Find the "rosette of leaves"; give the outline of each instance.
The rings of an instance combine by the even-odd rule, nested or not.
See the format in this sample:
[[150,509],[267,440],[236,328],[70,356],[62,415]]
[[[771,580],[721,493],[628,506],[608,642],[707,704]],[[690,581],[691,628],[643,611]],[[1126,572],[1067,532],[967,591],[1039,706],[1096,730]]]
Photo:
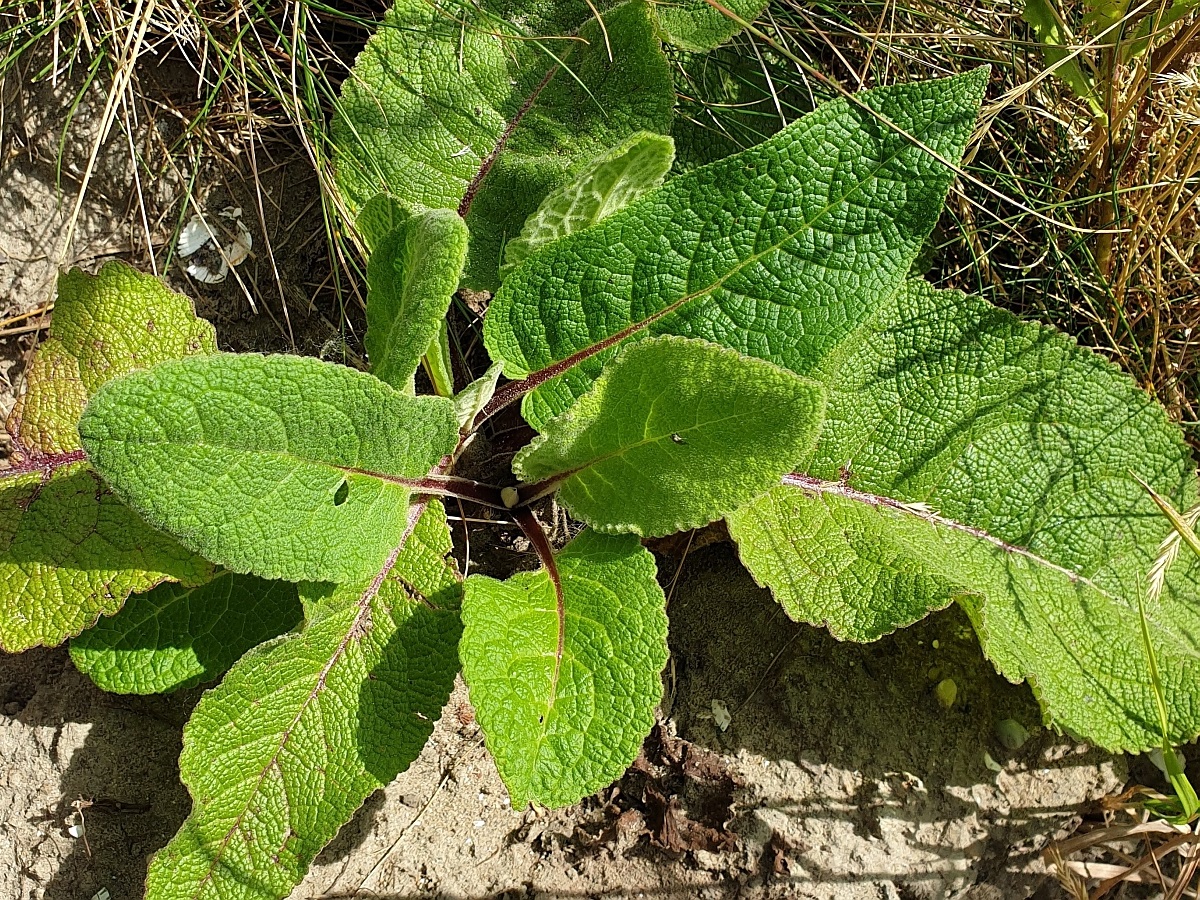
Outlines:
[[[490,167],[522,186],[523,218],[507,233],[465,199],[474,175],[434,202],[365,195],[384,184],[342,171],[370,247],[367,344],[372,374],[301,357],[214,353],[209,336],[192,351],[142,350],[71,395],[69,429],[46,431],[33,377],[14,433],[85,468],[98,494],[196,572],[161,565],[125,593],[172,578],[73,643],[82,668],[119,690],[158,690],[226,675],[201,701],[185,731],[181,773],[195,801],[191,817],[150,866],[149,898],[284,898],[358,804],[416,758],[461,666],[488,745],[515,804],[568,805],[620,776],[651,726],[667,655],[665,598],[642,540],[726,519],[748,567],[794,618],[828,625],[841,638],[867,641],[955,601],[967,608],[987,653],[1009,677],[1031,679],[1053,724],[1118,749],[1158,745],[1152,695],[1131,618],[1164,525],[1136,476],[1181,507],[1195,499],[1189,456],[1176,427],[1116,369],[1052,330],[1021,322],[977,299],[908,281],[911,265],[936,220],[979,109],[986,73],[881,89],[824,105],[751,150],[664,182],[672,150],[662,130],[615,116],[611,128],[550,116],[557,77],[505,70],[491,80],[490,111],[512,108],[511,87],[545,82],[506,139],[492,138]],[[494,368],[451,398],[415,394],[417,367],[429,361],[454,290],[480,258],[499,285],[483,327]],[[457,574],[440,497],[501,509],[524,529],[538,564],[506,580]],[[1196,734],[1195,571],[1176,567],[1151,616],[1177,738]],[[538,435],[513,458],[511,483],[483,484],[455,471],[474,434],[517,401]],[[60,515],[34,540],[10,541],[2,565],[24,572],[31,558],[60,581],[74,576],[57,549],[74,520]],[[424,58],[400,54],[381,36],[357,71],[385,51],[404,77],[373,89],[401,95],[448,76],[437,40]],[[524,14],[475,6],[545,36],[574,26],[578,54],[604,54],[601,36],[582,24],[545,18],[570,6],[532,4]],[[661,51],[648,7],[633,3],[600,8],[615,53],[626,27],[646,40],[652,70]],[[16,533],[59,469],[19,460],[8,534]],[[517,132],[538,120],[529,142],[579,131],[581,151],[546,178]],[[240,659],[218,660],[199,639],[181,660],[181,618],[204,610],[210,633],[238,635]],[[586,528],[556,548],[538,523],[539,502],[553,495]],[[526,65],[524,50],[505,57],[468,28],[463,64]],[[247,645],[249,611],[270,608],[272,592],[298,598],[300,613],[269,619]],[[439,172],[448,148],[437,125],[405,151]],[[51,349],[44,365],[69,357],[68,373],[91,356]],[[502,271],[498,232],[521,241]],[[583,58],[563,60],[594,94]]]

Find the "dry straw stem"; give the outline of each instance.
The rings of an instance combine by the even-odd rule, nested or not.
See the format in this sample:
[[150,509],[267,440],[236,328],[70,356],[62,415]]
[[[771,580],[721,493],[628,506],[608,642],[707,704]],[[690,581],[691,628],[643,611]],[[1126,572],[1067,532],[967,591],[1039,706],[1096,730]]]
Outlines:
[[[1145,793],[1145,789],[1134,789],[1115,801],[1120,810],[1133,817],[1133,822],[1118,824],[1109,817],[1105,824],[1068,839],[1050,844],[1042,854],[1044,862],[1070,896],[1079,900],[1100,900],[1125,883],[1158,885],[1165,900],[1198,896],[1191,886],[1200,860],[1200,836],[1194,828],[1150,819],[1133,796],[1138,791]],[[1096,885],[1089,890],[1089,882]]]

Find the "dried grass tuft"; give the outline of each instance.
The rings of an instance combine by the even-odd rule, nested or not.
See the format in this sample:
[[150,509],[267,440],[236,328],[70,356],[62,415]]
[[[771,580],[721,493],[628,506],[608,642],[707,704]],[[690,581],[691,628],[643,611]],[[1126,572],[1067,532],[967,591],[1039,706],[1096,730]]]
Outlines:
[[[382,0],[277,0],[230,4],[219,0],[41,0],[0,0],[0,77],[11,84],[68,83],[77,90],[76,104],[86,91],[101,87],[106,100],[89,163],[65,199],[77,212],[92,184],[103,144],[117,138],[127,145],[133,168],[141,253],[134,261],[158,273],[172,264],[179,228],[197,212],[213,224],[204,193],[215,186],[250,197],[247,221],[256,222],[258,279],[232,271],[250,309],[271,314],[289,346],[298,346],[291,320],[296,304],[329,310],[339,322],[330,324],[336,333],[346,331],[347,298],[353,301],[362,280],[358,253],[349,244],[331,184],[331,148],[328,130],[340,83],[387,4]],[[285,209],[263,184],[282,170],[311,182],[307,190],[320,205],[324,226],[290,234],[300,221],[285,221]],[[276,248],[287,242],[300,245],[307,258],[318,258],[309,281],[298,285],[277,259]],[[182,185],[182,196],[163,197],[162,184]],[[322,230],[323,249],[309,245],[312,230]]]
[[823,99],[832,92],[810,69],[824,73],[846,90],[943,75],[989,63],[993,72],[984,124],[966,157],[969,177],[956,184],[929,260],[934,281],[982,294],[993,302],[1058,325],[1120,363],[1184,425],[1193,441],[1200,439],[1200,230],[1197,215],[1200,166],[1200,20],[1193,14],[1151,32],[1150,53],[1128,59],[1133,33],[1162,5],[1155,0],[1135,2],[1122,22],[1090,31],[1083,21],[1083,4],[1062,3],[1077,44],[1066,48],[1092,76],[1106,116],[1102,117],[1055,76],[1030,28],[1022,20],[1023,0],[953,3],[948,0],[915,0],[901,5],[888,0],[776,0],[759,24],[765,36],[792,56],[764,55],[773,92],[762,92],[756,107],[763,121],[772,110],[804,106],[803,98]]

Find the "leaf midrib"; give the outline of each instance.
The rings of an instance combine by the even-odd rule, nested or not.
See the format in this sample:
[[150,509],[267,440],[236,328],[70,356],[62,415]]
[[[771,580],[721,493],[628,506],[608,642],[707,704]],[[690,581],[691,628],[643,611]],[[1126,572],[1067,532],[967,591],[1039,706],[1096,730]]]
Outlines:
[[437,468],[436,462],[425,475],[396,475],[299,455],[292,451],[240,447],[227,444],[210,443],[206,441],[153,440],[132,440],[127,438],[113,439],[113,442],[145,448],[169,447],[185,450],[200,448],[229,451],[241,454],[265,456],[299,464],[317,465],[342,472],[346,474],[359,475],[410,488],[421,487],[417,482]]
[[876,509],[886,509],[912,516],[937,527],[944,527],[988,543],[1007,554],[1022,557],[1037,565],[1061,574],[1074,584],[1081,584],[1095,591],[1106,599],[1123,605],[1125,601],[1098,585],[1091,579],[1071,569],[1053,562],[1025,547],[1008,542],[985,529],[952,519],[916,503],[907,503],[886,495],[872,493],[851,487],[848,483],[825,480],[799,473],[794,473],[783,478],[782,483],[812,496],[832,496]]
[[[555,710],[562,663],[567,654],[565,644],[565,634],[567,614],[565,609],[564,584],[568,577],[589,583],[610,595],[615,594],[610,587],[596,580],[575,574],[579,566],[573,565],[569,574],[563,575],[560,570],[557,582],[551,577],[551,586],[556,596],[558,627],[558,639],[559,647],[555,654],[555,665],[552,676],[550,693],[546,706],[547,712],[535,739],[535,751],[530,768],[529,776],[531,785],[535,774],[538,770],[543,749],[548,745],[548,735],[551,717]],[[593,623],[599,631],[605,632],[603,624],[597,619],[581,614],[577,610],[571,613],[570,618],[575,621]]]
[[[559,57],[541,45],[546,36],[521,34],[520,39],[531,41],[551,62],[542,77],[526,97],[513,115],[505,120],[505,125],[490,151],[480,158],[478,171],[464,183],[463,195],[457,210],[461,218],[466,219],[474,200],[490,172],[526,116],[535,108],[543,93],[562,69],[570,70],[567,64],[578,45],[573,42]],[[589,20],[585,20],[575,31],[576,36]],[[500,115],[500,110],[493,106],[492,111]],[[601,14],[597,13],[597,18],[602,22]]]
[[[389,572],[393,569],[424,511],[427,504],[419,503],[410,507],[405,531],[383,567],[357,601],[358,608],[353,620],[325,665],[318,674],[313,687],[286,728],[282,732],[270,759],[260,770],[242,808],[224,835],[218,848],[212,855],[210,866],[191,895],[189,900],[197,900],[221,864],[225,849],[237,831],[271,770],[279,770],[278,762],[298,723],[322,692],[329,675],[353,640],[364,637],[370,631],[371,606]],[[286,820],[291,821],[290,812]],[[302,631],[296,638],[302,638]]]
[[[763,258],[780,250],[814,228],[836,207],[846,202],[878,178],[879,174],[911,147],[930,155],[914,142],[910,142],[886,157],[863,178],[855,183],[847,192],[831,200],[810,219],[801,222],[795,231],[790,232],[778,242],[740,261],[710,284],[680,298],[621,330],[559,360],[553,360],[542,368],[549,368],[560,362],[580,356],[570,368],[597,352],[607,348],[614,337],[619,336],[620,341],[649,327],[658,321],[678,311],[691,302],[708,296],[723,288],[726,282]],[[935,126],[945,124],[930,122],[918,134],[910,135],[877,111],[872,110],[876,119],[882,119],[896,133],[923,143],[926,136]],[[641,201],[636,201],[623,211],[631,215],[643,204],[652,205],[656,199],[656,194],[650,194]],[[896,289],[904,283],[902,272]],[[775,306],[770,297],[761,298]],[[812,361],[814,367],[820,363],[819,358]],[[570,369],[562,369],[556,376]],[[778,179],[774,188],[778,191]],[[761,224],[756,236],[761,233]]]

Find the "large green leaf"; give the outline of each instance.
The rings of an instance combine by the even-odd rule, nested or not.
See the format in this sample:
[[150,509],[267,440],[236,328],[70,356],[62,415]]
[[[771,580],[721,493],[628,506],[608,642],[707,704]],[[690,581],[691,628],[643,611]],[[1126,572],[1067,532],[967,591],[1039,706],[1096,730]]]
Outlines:
[[355,231],[363,241],[368,252],[374,252],[389,235],[404,224],[411,214],[399,201],[385,193],[381,193],[372,197],[362,205],[354,222]]
[[636,342],[608,366],[592,388],[570,410],[546,424],[544,433],[516,456],[512,468],[523,481],[556,484],[560,500],[576,517],[601,530],[659,536],[708,524],[769,489],[812,449],[824,410],[824,392],[819,384],[775,366],[702,341],[666,336]]
[[76,268],[60,276],[49,338],[40,345],[28,375],[28,388],[15,407],[7,426],[18,452],[52,454],[81,448],[76,428],[85,401],[110,379],[166,361],[216,350],[215,329],[206,321],[196,317],[191,300],[168,289],[159,279],[141,274],[121,262],[111,261],[94,277]]
[[439,397],[409,397],[369,375],[307,357],[216,354],[170,363],[109,383],[93,398],[79,426],[90,460],[119,496],[152,523],[177,535],[182,543],[230,570],[289,580],[352,582],[378,570],[404,531],[412,481],[426,475],[455,444],[458,430],[452,401]]
[[160,281],[112,261],[95,277],[74,269],[60,277],[50,337],[40,345],[26,373],[26,387],[6,425],[12,439],[12,467],[0,476],[0,648],[15,651],[41,644],[54,645],[92,625],[100,615],[116,613],[130,593],[147,590],[168,579],[197,585],[211,576],[212,566],[149,526],[114,497],[85,462],[77,424],[89,397],[107,380],[162,361],[216,350],[213,327],[195,316],[190,300],[167,289]]
[[[755,148],[680,177],[595,226],[550,245],[510,275],[492,301],[485,325],[485,340],[492,358],[503,362],[507,376],[518,378],[614,343],[630,332],[672,333],[703,338],[804,374],[898,289],[924,239],[937,220],[952,172],[913,139],[953,162],[959,158],[977,113],[986,73],[980,70],[948,79],[879,89],[824,105]],[[536,427],[564,409],[589,386],[612,351],[604,349],[527,396],[525,414]]]
[[[828,386],[827,416],[816,450],[787,483],[728,518],[744,562],[759,581],[769,585],[792,618],[828,625],[839,638],[870,640],[957,599],[969,610],[987,654],[1010,679],[1031,681],[1052,723],[1112,749],[1144,749],[1160,743],[1147,663],[1141,646],[1137,599],[1146,590],[1146,574],[1169,527],[1134,476],[1140,476],[1180,506],[1190,505],[1196,494],[1191,458],[1177,426],[1117,368],[1049,328],[1024,323],[976,298],[912,283],[867,323],[847,336],[815,374]],[[1148,612],[1169,698],[1174,739],[1188,739],[1200,731],[1200,594],[1193,565]]]
[[452,210],[432,210],[426,213],[408,218],[378,244],[371,256],[368,267],[367,329],[364,340],[374,375],[394,387],[412,393],[414,375],[431,344],[438,339],[439,329],[460,279],[467,252],[468,234],[462,219]]
[[117,693],[163,693],[217,679],[246,651],[298,625],[302,613],[294,584],[225,572],[197,588],[165,583],[147,593],[131,596],[118,614],[103,620],[70,642],[70,654],[75,666],[105,690]]
[[674,160],[674,146],[670,137],[646,132],[638,132],[590,162],[578,176],[547,195],[525,223],[520,234],[506,244],[502,271],[504,275],[543,246],[574,232],[579,231],[622,209],[641,196],[662,184]]
[[337,182],[352,210],[384,191],[412,209],[456,209],[464,214],[472,235],[465,283],[484,290],[496,287],[504,242],[515,236],[546,194],[565,182],[593,157],[639,129],[667,133],[675,94],[649,5],[633,0],[606,12],[602,24],[587,3],[506,2],[469,3],[432,4],[422,0],[398,0],[364,50],[344,86],[333,135],[339,150]]
[[520,574],[504,582],[472,575],[465,584],[461,654],[464,673],[481,729],[516,808],[535,801],[551,807],[569,805],[618,778],[634,759],[654,720],[653,711],[662,694],[660,672],[667,659],[665,597],[656,581],[654,559],[633,536],[605,536],[589,530],[578,536],[556,558],[560,592],[548,571]]
[[445,559],[451,540],[440,505],[432,502],[385,578],[355,586],[302,586],[312,616],[301,632],[272,640],[247,653],[201,701],[185,729],[180,769],[194,801],[193,811],[171,842],[153,858],[147,883],[147,900],[279,900],[303,878],[313,858],[372,792],[389,783],[417,757],[452,689],[457,668],[461,586],[452,564]]

